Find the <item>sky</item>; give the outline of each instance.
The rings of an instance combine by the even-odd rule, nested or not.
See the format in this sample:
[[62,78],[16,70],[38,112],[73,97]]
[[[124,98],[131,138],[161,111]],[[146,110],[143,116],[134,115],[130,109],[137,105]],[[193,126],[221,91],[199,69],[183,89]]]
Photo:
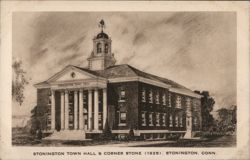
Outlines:
[[102,18],[105,22],[106,26],[104,30],[112,39],[112,50],[117,61],[116,64],[128,64],[146,72],[167,78],[175,81],[193,90],[208,91],[215,101],[214,111],[223,107],[229,107],[236,104],[236,18],[236,14],[232,12],[14,12],[12,21],[13,39],[12,53],[14,61],[22,61],[22,66],[26,73],[26,77],[30,83],[25,87],[24,95],[25,99],[21,107],[15,102],[13,102],[13,115],[29,115],[31,110],[36,104],[36,88],[32,85],[46,80],[69,64],[87,68],[87,58],[90,54],[93,48],[92,38],[101,31],[98,27],[98,23]]

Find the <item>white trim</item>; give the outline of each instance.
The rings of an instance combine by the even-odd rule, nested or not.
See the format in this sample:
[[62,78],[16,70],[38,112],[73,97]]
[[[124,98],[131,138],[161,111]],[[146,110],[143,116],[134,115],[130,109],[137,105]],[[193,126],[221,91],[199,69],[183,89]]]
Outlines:
[[190,91],[187,89],[183,90],[185,89],[174,88],[170,88],[169,91],[172,92],[181,94],[196,98],[201,98],[202,96],[193,92],[194,91]]
[[48,84],[49,83],[58,79],[62,75],[66,72],[72,69],[73,70],[77,71],[88,76],[92,77],[93,78],[97,78],[104,79],[106,78],[99,77],[97,76],[82,70],[71,65],[70,65],[68,66],[67,66],[59,72],[54,75],[47,80]]

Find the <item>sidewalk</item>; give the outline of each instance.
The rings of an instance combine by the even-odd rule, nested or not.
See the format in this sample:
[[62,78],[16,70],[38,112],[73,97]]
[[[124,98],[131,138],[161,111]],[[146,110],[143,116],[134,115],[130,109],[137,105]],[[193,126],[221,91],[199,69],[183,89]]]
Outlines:
[[95,146],[100,146],[115,147],[132,147],[141,146],[139,147],[144,146],[148,146],[160,144],[176,143],[176,141],[161,141],[163,140],[155,141],[151,141],[147,140],[145,141],[130,141],[126,143],[127,142],[123,142],[114,144],[105,144],[97,145]]

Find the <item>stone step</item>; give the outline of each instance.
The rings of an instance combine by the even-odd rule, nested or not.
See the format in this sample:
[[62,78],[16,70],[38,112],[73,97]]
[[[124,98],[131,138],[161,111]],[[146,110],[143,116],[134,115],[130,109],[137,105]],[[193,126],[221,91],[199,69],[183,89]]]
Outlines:
[[85,138],[85,131],[81,130],[64,130],[62,131],[54,131],[49,137],[45,137],[44,140],[84,140]]

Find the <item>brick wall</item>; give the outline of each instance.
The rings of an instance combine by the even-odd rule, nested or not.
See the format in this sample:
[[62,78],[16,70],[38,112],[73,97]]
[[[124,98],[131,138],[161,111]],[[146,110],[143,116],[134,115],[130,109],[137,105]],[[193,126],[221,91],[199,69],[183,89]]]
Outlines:
[[[138,127],[138,82],[123,82],[121,83],[116,83],[108,84],[108,88],[107,93],[108,97],[109,115],[109,123],[112,123],[112,129],[137,129]],[[119,126],[119,111],[126,112],[126,126]],[[124,102],[120,102],[119,99],[119,90],[122,86],[125,92],[125,98]]]

